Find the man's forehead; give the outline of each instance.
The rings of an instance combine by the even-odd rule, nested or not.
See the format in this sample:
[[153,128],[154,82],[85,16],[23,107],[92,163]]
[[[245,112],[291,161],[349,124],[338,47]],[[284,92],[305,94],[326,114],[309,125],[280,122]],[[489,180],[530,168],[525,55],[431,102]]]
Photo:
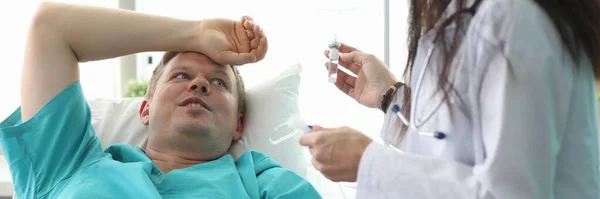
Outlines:
[[211,59],[207,56],[200,53],[192,52],[183,52],[185,53],[180,53],[176,56],[169,62],[167,66],[167,70],[172,71],[178,69],[183,69],[190,70],[203,68],[208,70],[204,72],[224,72],[230,75],[231,70],[228,70],[229,66],[221,65],[217,63]]

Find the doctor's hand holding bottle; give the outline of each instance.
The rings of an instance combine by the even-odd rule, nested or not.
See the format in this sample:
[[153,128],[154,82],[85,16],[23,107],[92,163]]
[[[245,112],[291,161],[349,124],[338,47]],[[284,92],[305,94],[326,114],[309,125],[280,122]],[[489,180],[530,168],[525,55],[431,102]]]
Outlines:
[[[316,126],[311,133],[302,135],[300,141],[301,145],[309,147],[312,157],[312,165],[330,180],[336,182],[340,181],[351,182],[355,182],[357,177],[359,163],[363,153],[367,147],[372,141],[372,139],[356,130],[348,127],[330,128],[324,128]],[[367,107],[374,108],[381,108],[382,97],[389,88],[397,82],[395,77],[383,62],[373,55],[365,53],[345,44],[341,44],[339,50],[341,54],[339,58],[339,65],[348,69],[357,75],[357,78],[340,71],[337,74],[336,87],[361,104]],[[330,50],[326,50],[324,54],[328,57]]]
[[[336,87],[361,104],[367,107],[374,108],[380,108],[381,100],[383,95],[393,84],[397,82],[395,77],[383,62],[373,55],[362,52],[355,48],[342,43],[339,49],[341,54],[339,58],[339,65],[348,69],[357,75],[356,78],[341,71],[338,71],[337,78],[335,83]],[[329,50],[326,50],[324,54],[329,59]],[[325,66],[328,67],[328,63],[326,62]]]

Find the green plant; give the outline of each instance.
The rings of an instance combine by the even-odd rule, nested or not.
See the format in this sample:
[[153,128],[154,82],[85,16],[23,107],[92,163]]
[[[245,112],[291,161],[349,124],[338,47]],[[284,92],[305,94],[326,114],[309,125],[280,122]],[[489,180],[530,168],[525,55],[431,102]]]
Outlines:
[[146,94],[148,86],[148,81],[144,80],[140,80],[136,81],[137,80],[132,80],[128,82],[125,92],[125,97],[130,98],[144,97]]

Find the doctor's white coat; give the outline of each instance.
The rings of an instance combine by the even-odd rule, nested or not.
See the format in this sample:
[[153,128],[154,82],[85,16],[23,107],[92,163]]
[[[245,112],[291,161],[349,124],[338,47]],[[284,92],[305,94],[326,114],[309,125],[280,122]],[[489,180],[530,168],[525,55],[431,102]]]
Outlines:
[[[563,45],[559,35],[547,14],[533,0],[484,0],[474,16],[464,19],[469,25],[459,32],[464,35],[453,65],[450,78],[457,93],[450,92],[449,100],[452,112],[445,103],[438,107],[442,96],[434,93],[441,64],[439,47],[434,50],[422,84],[419,88],[416,82],[425,62],[425,54],[431,48],[436,29],[425,34],[421,39],[410,86],[414,95],[416,89],[421,89],[418,97],[413,96],[413,109],[417,123],[424,122],[420,129],[426,131],[442,131],[448,135],[442,140],[420,135],[413,130],[408,131],[402,144],[399,135],[403,123],[390,111],[386,114],[381,136],[387,144],[400,148],[403,152],[399,152],[391,147],[372,142],[366,150],[359,166],[357,198],[505,198],[509,199],[600,198],[600,183],[594,75],[590,60],[582,55],[577,64]],[[401,104],[403,92],[397,92],[393,103]],[[455,12],[453,1],[446,11],[446,16]],[[455,27],[451,25],[446,30],[450,39]]]

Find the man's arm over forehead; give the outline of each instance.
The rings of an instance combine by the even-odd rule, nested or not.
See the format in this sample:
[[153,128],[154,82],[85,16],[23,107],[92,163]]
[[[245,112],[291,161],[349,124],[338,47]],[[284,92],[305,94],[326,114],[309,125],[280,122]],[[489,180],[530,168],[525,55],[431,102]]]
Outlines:
[[[78,62],[84,62],[111,58],[146,51],[183,51],[192,49],[189,41],[198,36],[195,30],[197,22],[144,14],[124,10],[46,2],[41,4],[32,20],[27,41],[22,76],[22,94],[21,98],[23,122],[28,120],[51,99],[68,86],[79,80]],[[94,23],[89,23],[92,18]]]

